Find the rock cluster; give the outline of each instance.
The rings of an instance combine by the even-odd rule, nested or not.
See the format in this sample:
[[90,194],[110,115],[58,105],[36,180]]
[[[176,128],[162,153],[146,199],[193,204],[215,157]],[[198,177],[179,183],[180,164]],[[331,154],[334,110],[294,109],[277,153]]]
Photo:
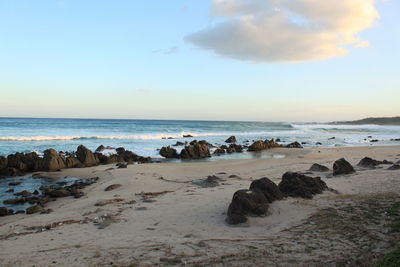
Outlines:
[[[35,152],[27,153],[17,153],[6,156],[8,157],[0,156],[0,176],[15,176],[22,175],[28,172],[45,171],[56,171],[67,168],[75,168],[96,166],[100,164],[108,164],[122,162],[132,163],[135,162],[150,162],[150,158],[141,157],[130,151],[120,148],[117,149],[117,154],[108,156],[98,152],[94,153],[83,145],[80,145],[75,153],[62,153],[52,149],[45,150],[43,157],[39,157]],[[104,148],[100,146],[97,150],[99,151]]]
[[327,185],[318,177],[315,178],[306,176],[300,173],[288,172],[283,175],[281,182],[277,185],[269,179],[265,177],[252,182],[248,190],[244,189],[236,191],[228,208],[226,222],[229,224],[239,224],[247,221],[247,215],[254,215],[259,216],[264,215],[268,212],[269,204],[275,201],[283,199],[285,197],[299,197],[309,199],[313,197],[313,195],[322,193],[324,190],[328,189]]
[[166,158],[170,158],[191,159],[199,159],[203,158],[212,157],[211,156],[209,148],[211,146],[207,141],[203,140],[199,141],[195,140],[191,142],[190,143],[190,144],[185,146],[181,151],[179,155],[176,149],[169,147],[171,146],[163,147],[160,150],[160,155]]
[[392,164],[394,163],[386,160],[382,161],[380,161],[376,160],[369,157],[364,157],[358,164],[358,166],[366,168],[375,168],[379,165],[384,164]]

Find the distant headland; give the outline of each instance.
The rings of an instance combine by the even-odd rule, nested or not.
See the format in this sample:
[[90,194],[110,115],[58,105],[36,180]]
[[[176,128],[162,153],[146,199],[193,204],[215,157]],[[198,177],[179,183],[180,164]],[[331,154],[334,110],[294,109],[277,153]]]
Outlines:
[[396,116],[398,117],[374,117],[366,118],[358,120],[350,121],[341,121],[331,122],[331,124],[345,124],[354,125],[367,124],[386,125],[400,125],[400,116]]

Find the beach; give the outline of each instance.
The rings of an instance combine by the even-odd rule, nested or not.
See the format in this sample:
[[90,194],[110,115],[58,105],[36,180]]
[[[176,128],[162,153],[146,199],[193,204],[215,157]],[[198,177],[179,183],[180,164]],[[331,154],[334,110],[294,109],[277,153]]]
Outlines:
[[[381,165],[374,169],[361,168],[356,166],[361,159],[367,156],[375,159],[396,162],[400,160],[400,146],[364,146],[364,147],[273,148],[267,153],[284,155],[284,158],[265,158],[229,160],[176,162],[128,165],[127,168],[118,169],[112,164],[93,167],[65,169],[49,174],[64,177],[90,178],[99,177],[98,182],[83,189],[85,195],[77,199],[71,197],[61,198],[45,205],[54,211],[48,214],[18,214],[0,218],[0,258],[2,266],[215,266],[355,266],[357,262],[370,263],[386,254],[400,236],[389,233],[388,218],[384,216],[385,209],[400,201],[400,170],[387,170],[392,165]],[[305,199],[289,197],[272,203],[265,217],[249,216],[247,223],[230,226],[225,221],[227,209],[235,191],[248,188],[252,181],[266,176],[277,184],[286,171],[301,172],[313,177],[320,176],[332,190],[327,190],[311,199]],[[332,177],[332,165],[334,161],[343,157],[355,167],[356,173]],[[201,187],[197,182],[212,175],[219,177],[219,184],[214,187]],[[323,173],[307,171],[314,162],[330,167],[330,172]],[[118,185],[113,190],[105,191],[109,185]]]

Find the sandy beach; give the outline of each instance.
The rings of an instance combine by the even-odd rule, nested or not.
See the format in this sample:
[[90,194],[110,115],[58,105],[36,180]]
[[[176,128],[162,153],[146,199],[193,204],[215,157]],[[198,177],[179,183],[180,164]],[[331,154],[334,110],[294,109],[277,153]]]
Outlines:
[[[49,214],[15,215],[0,218],[0,266],[238,266],[350,266],[371,264],[380,257],[399,240],[398,234],[389,234],[388,218],[385,211],[400,200],[400,170],[386,170],[391,165],[381,165],[375,169],[366,169],[355,166],[361,159],[367,156],[375,159],[396,162],[400,160],[400,146],[371,146],[367,147],[308,148],[303,149],[274,148],[267,152],[285,155],[282,159],[254,159],[142,164],[129,165],[126,169],[118,169],[113,165],[104,165],[88,168],[65,169],[53,175],[83,178],[100,177],[98,182],[84,189],[85,196],[77,200],[69,196],[46,205],[54,211]],[[310,200],[288,198],[271,204],[266,217],[250,217],[247,223],[231,226],[225,222],[227,209],[235,190],[248,188],[252,180],[267,177],[278,184],[286,171],[302,172],[314,177],[320,176],[333,191],[326,191]],[[332,176],[332,163],[343,156],[357,169],[355,174]],[[215,175],[221,179],[218,186],[210,188],[198,186],[196,182],[210,175]],[[313,163],[323,164],[331,169],[328,173],[313,173],[308,171]],[[110,191],[105,191],[106,187],[116,184],[121,185]]]

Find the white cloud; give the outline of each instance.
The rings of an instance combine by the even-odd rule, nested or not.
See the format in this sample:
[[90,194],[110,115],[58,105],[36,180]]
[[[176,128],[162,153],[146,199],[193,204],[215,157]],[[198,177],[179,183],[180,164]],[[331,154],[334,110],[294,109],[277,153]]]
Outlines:
[[212,0],[211,15],[218,20],[209,27],[186,36],[185,40],[205,49],[211,50],[220,55],[241,60],[257,62],[295,62],[324,59],[347,54],[346,44],[353,47],[363,47],[368,46],[368,42],[358,38],[357,34],[373,25],[379,17],[374,0]]

